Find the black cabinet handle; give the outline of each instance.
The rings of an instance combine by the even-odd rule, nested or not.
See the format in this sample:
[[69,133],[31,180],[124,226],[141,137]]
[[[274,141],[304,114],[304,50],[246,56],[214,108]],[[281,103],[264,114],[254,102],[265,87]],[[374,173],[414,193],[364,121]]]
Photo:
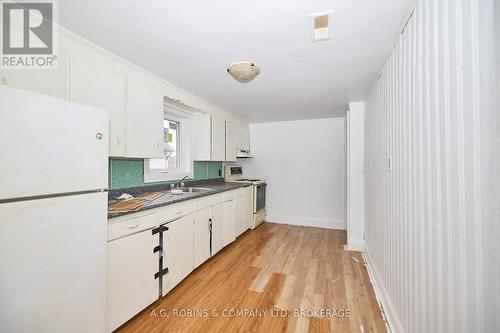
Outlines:
[[153,235],[159,233],[164,232],[169,230],[169,227],[168,227],[164,225],[160,226],[156,228],[152,229],[152,233]]
[[153,252],[154,253],[161,251],[162,251],[162,246],[158,245],[159,246],[154,247]]
[[155,272],[154,278],[156,279],[165,275],[170,272],[169,271],[169,269],[168,268],[169,267],[165,268],[156,273]]
[[213,240],[212,235],[212,218],[209,218],[209,243],[210,257],[212,257],[212,238]]

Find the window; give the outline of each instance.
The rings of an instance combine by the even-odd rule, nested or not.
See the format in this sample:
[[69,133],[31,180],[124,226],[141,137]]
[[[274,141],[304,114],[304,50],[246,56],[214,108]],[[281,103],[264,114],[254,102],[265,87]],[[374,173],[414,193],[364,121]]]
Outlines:
[[190,115],[179,112],[166,106],[163,124],[164,131],[163,136],[164,158],[144,159],[144,182],[157,182],[177,180],[187,176],[192,177],[192,167],[190,141]]
[[158,159],[149,159],[149,166],[150,170],[154,170],[171,171],[175,170],[179,168],[181,163],[180,162],[181,151],[180,144],[180,133],[181,129],[180,122],[175,121],[167,119],[164,120],[164,158]]

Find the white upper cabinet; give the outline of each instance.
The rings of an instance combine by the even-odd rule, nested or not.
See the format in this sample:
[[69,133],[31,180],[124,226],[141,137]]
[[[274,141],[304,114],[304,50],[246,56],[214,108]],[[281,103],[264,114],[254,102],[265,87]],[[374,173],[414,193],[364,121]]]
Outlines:
[[242,150],[249,151],[250,149],[250,133],[248,128],[244,127],[238,127],[238,139],[237,141],[238,145],[237,149],[238,148]]
[[238,146],[238,127],[229,122],[226,122],[225,155],[225,161],[236,161],[237,157],[236,155]]
[[163,94],[153,87],[145,83],[129,80],[127,82],[127,143],[126,156],[134,158],[163,158],[164,97]]
[[0,83],[4,84],[8,86],[43,94],[62,99],[66,99],[66,84],[67,76],[66,65],[67,67],[66,57],[61,54],[59,56],[57,69],[44,69],[28,70],[24,69],[16,70],[2,70],[0,76]]
[[216,161],[225,161],[226,157],[226,124],[224,120],[218,117],[212,115],[199,113],[195,115],[191,118],[192,142],[192,156],[193,160]]
[[216,161],[225,161],[225,142],[226,144],[225,135],[225,121],[222,119],[212,115],[211,118],[211,140],[212,144],[211,151],[211,160]]
[[107,110],[110,123],[110,143],[109,155],[112,156],[122,157],[126,156],[125,125],[125,102],[126,82],[125,77],[107,70],[98,66],[73,57],[70,62],[69,79],[69,100],[75,102]]
[[192,116],[190,120],[191,132],[191,144],[192,159],[194,160],[207,161],[211,160],[211,118],[209,114],[199,113]]

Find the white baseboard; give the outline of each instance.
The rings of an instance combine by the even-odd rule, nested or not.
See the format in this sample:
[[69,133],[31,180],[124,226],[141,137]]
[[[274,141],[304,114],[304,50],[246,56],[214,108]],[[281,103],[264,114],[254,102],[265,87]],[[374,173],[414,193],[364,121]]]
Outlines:
[[305,226],[325,228],[332,229],[345,230],[345,225],[344,220],[327,219],[319,218],[310,218],[290,216],[268,214],[266,217],[266,221],[275,223],[296,225],[301,226]]
[[360,239],[356,239],[350,238],[347,242],[347,250],[352,251],[364,252],[364,240]]
[[381,308],[386,321],[386,325],[388,326],[388,331],[394,333],[404,333],[403,327],[393,304],[377,270],[370,256],[368,251],[365,249],[363,256],[365,260],[367,268],[374,290],[377,299]]

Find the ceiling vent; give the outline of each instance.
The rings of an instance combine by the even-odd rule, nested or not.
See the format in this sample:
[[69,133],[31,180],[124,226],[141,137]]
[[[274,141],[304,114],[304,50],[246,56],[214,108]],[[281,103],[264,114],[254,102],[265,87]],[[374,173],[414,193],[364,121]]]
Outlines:
[[315,41],[329,40],[329,26],[331,21],[332,11],[326,11],[324,12],[316,13],[310,15],[312,19],[313,31],[312,40]]

